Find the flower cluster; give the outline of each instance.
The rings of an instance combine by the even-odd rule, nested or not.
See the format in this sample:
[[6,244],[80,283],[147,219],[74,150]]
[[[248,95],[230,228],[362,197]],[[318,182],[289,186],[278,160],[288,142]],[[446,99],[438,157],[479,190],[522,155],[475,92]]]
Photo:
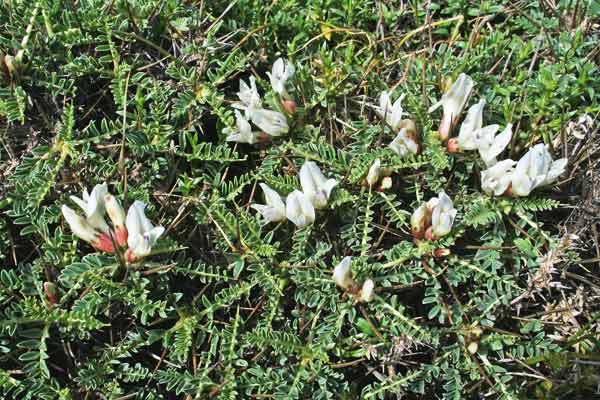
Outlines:
[[[482,99],[477,103],[470,107],[459,131],[458,137],[449,139],[447,143],[448,151],[452,153],[460,151],[477,150],[487,169],[481,172],[482,189],[486,194],[498,196],[505,194],[516,196],[527,196],[536,188],[553,183],[565,170],[567,163],[567,158],[553,160],[546,144],[538,144],[532,147],[518,162],[508,159],[498,162],[497,158],[506,148],[512,139],[512,124],[507,124],[504,130],[496,136],[499,126],[495,124],[483,126],[483,111],[486,101]],[[465,106],[474,84],[472,79],[467,74],[460,74],[450,89],[443,95],[441,100],[429,109],[430,113],[442,104],[443,108],[443,114],[439,130],[440,138],[444,140],[448,139],[452,130]]]
[[420,205],[413,213],[411,217],[411,226],[413,237],[417,239],[425,238],[429,240],[436,240],[450,233],[457,211],[454,207],[451,199],[442,190],[439,195]]
[[287,218],[297,226],[302,227],[312,224],[315,219],[315,209],[321,209],[326,207],[328,201],[332,190],[338,183],[334,178],[327,179],[323,174],[317,164],[311,161],[306,161],[301,168],[299,175],[302,191],[296,189],[287,196],[285,203],[279,194],[264,183],[260,184],[265,196],[266,205],[254,204],[251,206],[260,213],[268,222],[278,222]]
[[354,296],[357,302],[368,302],[373,299],[374,283],[372,279],[366,279],[363,283],[361,287],[359,287],[353,278],[351,268],[352,257],[348,256],[343,258],[341,262],[334,268],[333,277],[334,282],[341,288]]
[[[251,75],[248,85],[244,80],[240,80],[240,88],[237,94],[240,101],[233,104],[236,117],[236,128],[228,128],[226,141],[252,144],[285,134],[289,131],[289,127],[286,115],[279,111],[270,110],[263,107],[261,98],[256,86],[256,79]],[[296,73],[293,65],[287,61],[280,58],[275,62],[269,75],[272,88],[279,98],[281,103],[281,107],[288,115],[294,115],[296,108],[296,104],[286,90],[286,82]],[[251,121],[261,131],[252,131]],[[237,110],[243,110],[243,114]]]
[[514,196],[527,196],[536,188],[548,185],[554,182],[558,177],[564,173],[568,160],[564,158],[553,160],[546,144],[540,143],[529,150],[518,162],[508,159],[499,162],[481,173],[482,190],[488,194],[498,196],[505,193]]
[[[133,262],[150,254],[152,248],[158,239],[164,232],[164,228],[160,226],[154,227],[145,214],[144,210],[146,206],[143,202],[136,200],[130,207],[126,215],[120,203],[112,194],[108,193],[107,185],[103,183],[94,187],[90,194],[85,188],[82,197],[70,196],[71,200],[81,208],[84,215],[82,216],[66,205],[62,206],[61,211],[72,232],[81,239],[89,243],[98,250],[113,254],[118,249],[127,247],[124,258],[129,262]],[[104,215],[108,214],[112,227],[107,223]]]
[[389,92],[385,91],[380,94],[379,106],[374,107],[376,113],[397,135],[389,145],[390,149],[400,156],[404,156],[410,154],[417,154],[419,151],[419,145],[417,139],[416,125],[411,119],[402,119],[403,113],[403,109],[401,103],[405,95],[401,95],[393,104]]

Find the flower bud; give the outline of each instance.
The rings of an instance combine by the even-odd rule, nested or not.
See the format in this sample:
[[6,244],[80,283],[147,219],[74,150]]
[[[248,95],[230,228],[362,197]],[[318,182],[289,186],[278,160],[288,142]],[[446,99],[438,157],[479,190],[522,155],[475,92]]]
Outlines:
[[12,79],[16,76],[17,70],[17,64],[14,57],[10,55],[5,55],[3,61],[10,78]]
[[283,100],[281,103],[283,109],[286,113],[290,115],[294,115],[296,113],[297,107],[296,102],[290,99],[291,100]]
[[431,214],[432,210],[428,203],[423,203],[414,211],[411,217],[411,230],[414,238],[419,239],[423,238],[424,235],[427,228],[431,223]]
[[379,180],[381,173],[381,161],[378,157],[374,162],[369,169],[366,179],[367,185],[371,186],[375,185]]
[[479,345],[478,342],[474,341],[472,342],[471,342],[467,345],[467,349],[471,355],[472,353],[473,355],[477,353]]
[[374,282],[370,279],[366,279],[368,280],[365,280],[362,287],[360,291],[359,301],[362,302],[368,302],[372,301],[374,292]]
[[380,189],[382,191],[384,191],[392,187],[392,182],[393,184],[392,178],[389,176],[387,176],[382,179]]
[[127,245],[127,241],[128,235],[127,230],[125,224],[125,219],[126,217],[125,212],[118,200],[111,194],[104,195],[104,198],[106,211],[113,225],[117,243],[121,247]]
[[352,277],[351,267],[351,263],[352,257],[348,256],[343,258],[341,262],[334,268],[333,275],[333,279],[336,284],[340,287],[345,290],[350,289],[356,285]]

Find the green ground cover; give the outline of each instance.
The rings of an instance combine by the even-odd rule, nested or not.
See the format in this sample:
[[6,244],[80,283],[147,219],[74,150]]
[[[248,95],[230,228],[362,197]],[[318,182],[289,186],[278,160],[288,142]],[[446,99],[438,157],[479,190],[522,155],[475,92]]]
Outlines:
[[[600,3],[596,0],[493,1],[257,0],[210,1],[160,0],[2,0],[0,12],[0,392],[5,399],[453,399],[474,398],[515,399],[594,398],[597,393],[600,359],[599,127]],[[449,100],[435,111],[429,108],[469,76],[474,84],[463,108]],[[381,108],[379,95],[385,90],[400,104]],[[71,199],[96,186],[89,202]],[[448,118],[455,118],[449,141],[443,135]],[[256,82],[256,89],[240,90],[240,82]],[[271,70],[280,57],[286,70]],[[482,114],[471,107],[485,100]],[[439,202],[419,207],[435,196]]]

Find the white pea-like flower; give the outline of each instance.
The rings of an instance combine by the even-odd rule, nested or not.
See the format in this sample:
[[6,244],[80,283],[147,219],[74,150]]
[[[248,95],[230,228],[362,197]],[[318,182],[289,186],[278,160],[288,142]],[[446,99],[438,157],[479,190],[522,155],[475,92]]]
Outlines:
[[286,217],[299,228],[307,226],[313,223],[315,219],[315,210],[313,205],[308,196],[298,190],[295,190],[287,196],[286,203]]
[[494,165],[497,161],[496,157],[505,149],[510,142],[512,135],[512,124],[509,123],[501,133],[495,136],[495,132],[499,129],[499,125],[490,125],[479,129],[475,132],[474,137],[475,144],[483,161],[487,167]]
[[280,195],[274,190],[262,182],[260,185],[265,196],[266,205],[256,204],[252,204],[252,208],[256,210],[269,222],[278,222],[284,220],[286,217],[286,206]]
[[89,243],[93,243],[96,239],[99,233],[89,224],[85,218],[78,214],[72,209],[66,205],[61,206],[61,211],[65,219],[71,230],[76,236],[85,241]]
[[466,104],[472,90],[474,83],[472,79],[467,75],[462,72],[447,92],[443,94],[441,99],[436,103],[430,107],[428,111],[432,112],[441,106],[443,107],[443,114],[439,129],[440,138],[444,140],[448,139],[453,126],[455,125]]
[[327,179],[323,174],[315,162],[311,161],[306,161],[301,168],[299,175],[303,193],[309,198],[315,209],[322,209],[326,206],[333,188],[339,184],[334,178]]
[[373,186],[374,185],[379,181],[381,174],[381,161],[378,157],[373,163],[369,169],[367,174],[366,181],[369,186]]
[[459,150],[474,150],[477,148],[474,135],[476,131],[482,128],[483,124],[483,110],[486,103],[482,98],[479,102],[469,108],[467,114],[460,127],[459,134],[457,138],[457,142]]
[[419,146],[414,137],[414,134],[405,128],[401,128],[397,135],[389,145],[389,148],[397,154],[402,157],[408,154],[417,154],[418,152]]
[[254,108],[252,109],[248,109],[247,114],[252,122],[268,135],[277,137],[288,132],[289,128],[286,116],[281,112],[258,108]]
[[236,129],[229,128],[228,127],[226,131],[228,134],[225,141],[231,142],[235,142],[253,144],[257,143],[259,141],[258,132],[253,132],[250,124],[248,121],[239,111],[235,110],[236,120]]
[[423,203],[415,210],[411,216],[411,230],[413,235],[416,239],[420,239],[424,236],[427,229],[431,224],[432,213],[434,208],[436,207],[439,201],[437,197],[433,197],[428,201]]
[[145,210],[146,204],[136,200],[130,207],[127,213],[126,220],[126,225],[128,233],[128,238],[127,242],[129,247],[126,253],[126,257],[128,261],[134,261],[150,254],[152,248],[156,243],[158,239],[164,232],[163,226],[154,226],[145,214]]
[[402,122],[403,109],[401,103],[405,95],[402,95],[396,99],[396,101],[392,103],[390,95],[387,91],[383,91],[380,96],[379,102],[379,106],[374,108],[377,114],[385,123],[391,127],[393,131],[398,132],[400,128],[401,120]]
[[491,167],[481,172],[481,180],[482,190],[489,195],[499,196],[506,192],[509,187],[510,187],[513,173],[516,162],[510,159],[506,159],[498,162]]
[[458,211],[453,207],[453,203],[449,196],[447,196],[445,192],[439,192],[437,204],[433,208],[431,219],[431,224],[430,231],[426,232],[426,235],[430,240],[437,239],[446,235],[451,231],[455,217]]
[[113,254],[115,250],[111,237],[105,232],[100,232],[89,223],[87,219],[77,213],[72,209],[66,205],[62,205],[61,211],[73,234],[79,238],[89,243],[98,250]]
[[87,222],[94,228],[105,233],[109,231],[109,227],[104,218],[105,210],[104,196],[108,193],[107,185],[105,183],[94,186],[90,194],[85,188],[81,199],[76,196],[70,196],[70,199],[74,202],[84,211]]
[[374,293],[374,282],[372,279],[368,279],[363,282],[363,283],[362,287],[360,291],[360,295],[358,300],[361,302],[368,302],[372,301]]
[[289,98],[288,94],[285,87],[286,82],[295,75],[295,67],[289,61],[282,58],[278,58],[275,62],[272,67],[272,71],[267,73],[268,77],[269,75],[271,85],[274,91],[284,98]]
[[345,256],[335,267],[333,273],[333,279],[336,285],[346,290],[356,285],[352,277],[351,265],[352,257],[350,256]]
[[244,110],[248,111],[256,108],[260,108],[262,105],[261,99],[256,86],[256,82],[254,76],[250,76],[249,80],[250,86],[240,78],[239,91],[237,94],[239,99],[240,99],[240,103],[234,103],[233,107]]
[[546,145],[540,143],[531,148],[518,162],[512,175],[512,185],[511,190],[513,195],[518,196],[528,196],[535,188],[551,184],[564,172],[568,161],[566,158],[556,160],[552,160],[551,156]]

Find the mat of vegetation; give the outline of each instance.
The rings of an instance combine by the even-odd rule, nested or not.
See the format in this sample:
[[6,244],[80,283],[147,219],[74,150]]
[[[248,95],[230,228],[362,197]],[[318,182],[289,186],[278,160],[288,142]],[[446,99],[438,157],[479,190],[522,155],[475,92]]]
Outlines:
[[5,0],[0,7],[0,396],[7,399],[335,399],[592,398],[598,395],[600,317],[600,154],[599,123],[600,3],[596,0],[517,1],[221,0]]

